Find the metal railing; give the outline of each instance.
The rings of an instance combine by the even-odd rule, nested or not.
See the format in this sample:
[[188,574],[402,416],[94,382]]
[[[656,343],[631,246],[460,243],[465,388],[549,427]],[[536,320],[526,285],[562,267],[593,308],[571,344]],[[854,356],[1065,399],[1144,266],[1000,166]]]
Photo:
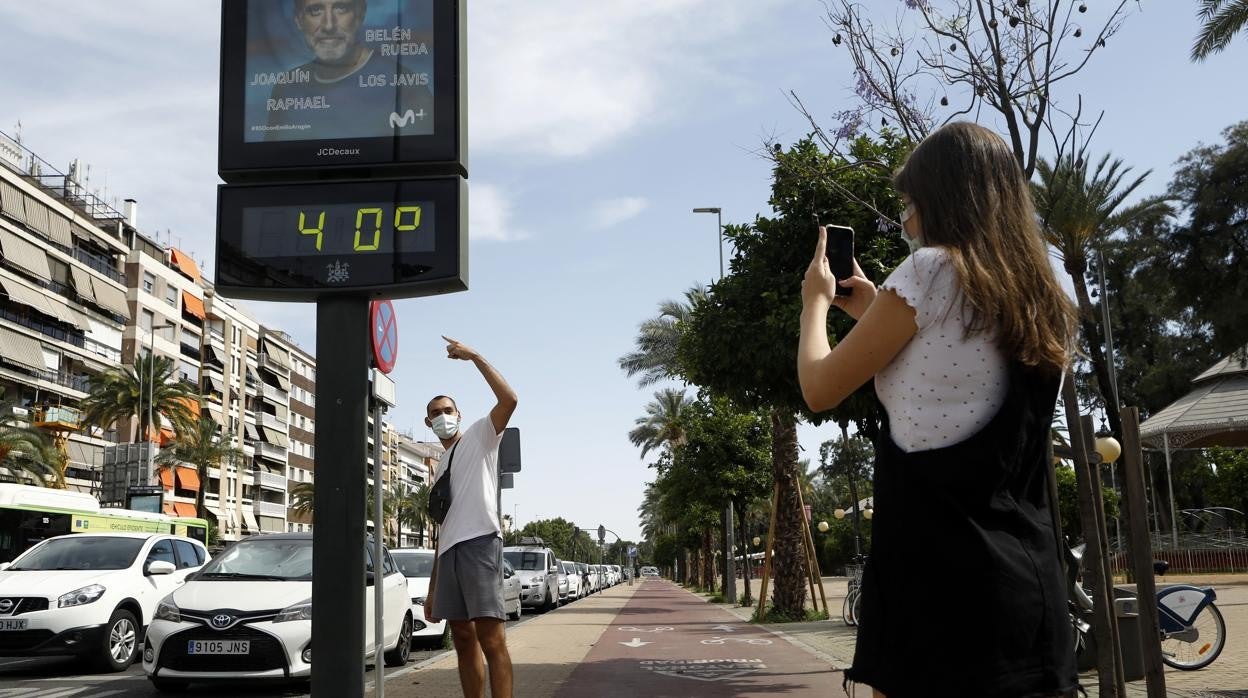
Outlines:
[[262,382],[262,392],[264,396],[280,403],[286,402],[288,398],[288,394],[279,388]]
[[121,271],[117,270],[112,261],[107,258],[90,252],[80,247],[73,247],[72,254],[75,259],[85,264],[93,270],[106,276],[119,283],[125,284],[125,276]]
[[282,462],[286,462],[287,456],[287,449],[276,445],[261,441],[256,443],[256,450],[260,455],[274,458]]
[[287,511],[285,504],[262,501],[256,501],[254,504],[255,511],[258,515],[285,518]]
[[287,478],[284,476],[259,470],[254,472],[254,483],[256,486],[285,491],[287,484]]

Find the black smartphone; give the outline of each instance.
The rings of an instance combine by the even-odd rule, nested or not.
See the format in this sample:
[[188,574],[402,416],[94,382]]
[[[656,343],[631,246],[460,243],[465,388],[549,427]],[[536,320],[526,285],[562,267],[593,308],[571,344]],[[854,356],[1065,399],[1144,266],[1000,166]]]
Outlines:
[[852,296],[853,287],[840,286],[839,282],[854,276],[854,230],[848,226],[832,225],[825,225],[827,233],[827,243],[825,253],[832,273],[838,282],[835,293],[841,296]]

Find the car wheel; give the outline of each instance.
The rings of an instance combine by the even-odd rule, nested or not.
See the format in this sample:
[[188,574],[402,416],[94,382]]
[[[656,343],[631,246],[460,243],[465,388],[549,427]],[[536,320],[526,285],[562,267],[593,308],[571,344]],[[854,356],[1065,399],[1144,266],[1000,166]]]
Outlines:
[[544,612],[549,612],[557,607],[557,594],[548,589],[547,596],[543,609]]
[[153,687],[157,693],[168,694],[179,694],[185,692],[188,687],[188,682],[159,678],[151,678],[150,680]]
[[138,654],[140,632],[137,620],[130,611],[119,608],[114,612],[105,626],[100,646],[97,650],[93,660],[99,670],[107,672],[118,672],[126,670],[135,660]]
[[411,650],[410,647],[411,643],[412,621],[409,613],[404,619],[395,648],[384,653],[384,659],[386,667],[396,667],[406,665],[409,659]]
[[521,613],[521,605],[517,597],[516,605],[514,613],[512,612],[506,612],[507,620],[515,621],[520,619]]

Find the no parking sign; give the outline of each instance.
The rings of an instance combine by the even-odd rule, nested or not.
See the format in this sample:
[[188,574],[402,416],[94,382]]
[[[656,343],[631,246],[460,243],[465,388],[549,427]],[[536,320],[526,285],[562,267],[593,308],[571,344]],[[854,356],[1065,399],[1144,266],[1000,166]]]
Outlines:
[[397,362],[398,338],[397,318],[391,302],[388,300],[374,301],[370,304],[370,330],[372,350],[375,366],[384,373],[389,374]]

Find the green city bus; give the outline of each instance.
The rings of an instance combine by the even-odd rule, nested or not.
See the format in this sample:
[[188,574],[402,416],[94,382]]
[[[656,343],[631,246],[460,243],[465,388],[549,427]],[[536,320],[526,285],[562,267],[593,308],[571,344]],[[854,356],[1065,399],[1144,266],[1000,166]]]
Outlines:
[[0,562],[10,562],[31,546],[47,538],[70,533],[89,532],[136,532],[169,533],[188,536],[207,544],[207,521],[200,518],[172,516],[156,513],[101,507],[97,499],[86,493],[0,482]]

